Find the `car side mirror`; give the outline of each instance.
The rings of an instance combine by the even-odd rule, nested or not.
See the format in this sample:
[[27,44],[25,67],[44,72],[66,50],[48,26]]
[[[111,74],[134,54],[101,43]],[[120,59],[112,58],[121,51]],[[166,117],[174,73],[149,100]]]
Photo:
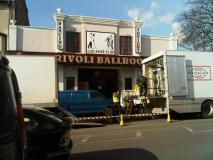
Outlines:
[[36,121],[27,117],[25,117],[24,120],[25,126],[27,131],[29,132],[37,128],[38,124]]
[[64,121],[68,122],[72,124],[74,121],[73,119],[69,117],[65,117],[64,120]]

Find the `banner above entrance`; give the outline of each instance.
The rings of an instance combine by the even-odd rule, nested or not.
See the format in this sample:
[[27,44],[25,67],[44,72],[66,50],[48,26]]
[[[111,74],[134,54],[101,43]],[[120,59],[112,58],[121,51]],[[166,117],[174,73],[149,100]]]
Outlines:
[[116,65],[135,66],[141,66],[142,62],[142,60],[146,57],[139,56],[141,57],[131,56],[110,56],[100,55],[82,54],[59,54],[61,55],[57,55],[57,59],[59,63],[75,64],[88,65],[88,64],[93,65],[107,65],[111,66]]
[[30,55],[45,56],[49,55],[56,56],[56,58],[58,62],[63,64],[80,65],[90,65],[117,66],[141,67],[142,65],[142,60],[146,58],[147,57],[141,56],[122,56],[110,55],[84,54],[73,54],[63,53],[37,52],[33,52],[15,51],[7,51],[7,54],[10,55]]

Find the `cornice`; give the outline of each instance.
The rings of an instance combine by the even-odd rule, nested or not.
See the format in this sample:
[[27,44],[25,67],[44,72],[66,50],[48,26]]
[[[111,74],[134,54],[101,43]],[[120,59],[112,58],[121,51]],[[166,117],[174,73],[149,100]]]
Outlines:
[[[64,16],[64,20],[70,22],[79,23],[92,24],[107,25],[123,27],[134,27],[134,21],[121,20],[105,18],[94,17],[86,16],[67,15],[62,15]],[[56,18],[56,19],[60,19],[58,17],[62,16],[57,14],[56,15],[55,14]]]

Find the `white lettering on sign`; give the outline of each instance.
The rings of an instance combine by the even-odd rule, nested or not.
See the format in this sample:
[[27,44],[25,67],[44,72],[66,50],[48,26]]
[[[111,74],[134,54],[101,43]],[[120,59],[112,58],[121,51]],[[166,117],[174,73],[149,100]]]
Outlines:
[[57,55],[58,62],[62,63],[77,64],[86,64],[103,65],[131,65],[136,66],[134,65],[141,66],[143,57],[125,57],[107,56],[100,56],[82,55],[78,55],[60,54],[61,55]]
[[203,80],[211,80],[211,67],[209,66],[188,66],[186,67],[187,73],[187,79],[190,80],[198,80],[196,81]]
[[63,21],[59,21],[58,19],[57,24],[57,48],[61,50],[62,48],[63,50]]
[[136,28],[136,53],[140,53],[141,51],[141,32],[140,28]]

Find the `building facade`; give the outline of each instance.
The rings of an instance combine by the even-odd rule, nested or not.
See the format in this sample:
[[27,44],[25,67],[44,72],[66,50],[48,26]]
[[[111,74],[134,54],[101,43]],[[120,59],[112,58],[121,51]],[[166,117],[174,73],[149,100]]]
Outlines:
[[131,90],[136,82],[138,76],[142,75],[142,70],[141,61],[146,57],[163,50],[177,50],[176,41],[173,37],[166,38],[161,37],[141,36],[141,31],[142,23],[139,18],[132,21],[117,20],[93,17],[81,16],[65,15],[59,8],[55,14],[56,29],[48,29],[28,27],[13,25],[10,26],[10,37],[9,42],[10,46],[8,54],[43,55],[56,55],[58,62],[58,66],[57,70],[58,76],[58,86],[59,90],[65,90],[92,89],[97,90],[109,97],[111,97],[113,92],[120,90]]
[[29,26],[28,11],[26,5],[25,0],[1,0],[0,3],[0,21],[1,19],[0,26],[0,53],[5,53],[8,47],[7,45],[8,43],[9,27],[10,23],[15,23],[18,25],[22,25]]

